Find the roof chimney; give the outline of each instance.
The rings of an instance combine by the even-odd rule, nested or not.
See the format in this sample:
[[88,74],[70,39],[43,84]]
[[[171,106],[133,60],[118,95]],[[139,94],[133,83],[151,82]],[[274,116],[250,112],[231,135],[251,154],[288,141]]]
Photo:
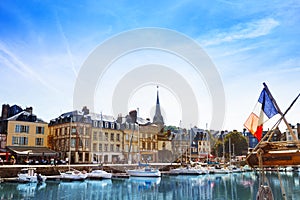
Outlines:
[[26,107],[25,111],[31,114],[32,114],[33,108],[31,107]]
[[5,119],[8,118],[8,114],[10,106],[8,105],[10,104],[3,104],[2,106],[2,110],[1,119]]
[[137,111],[135,110],[133,110],[129,112],[130,118],[131,116],[132,123],[136,123],[137,119]]

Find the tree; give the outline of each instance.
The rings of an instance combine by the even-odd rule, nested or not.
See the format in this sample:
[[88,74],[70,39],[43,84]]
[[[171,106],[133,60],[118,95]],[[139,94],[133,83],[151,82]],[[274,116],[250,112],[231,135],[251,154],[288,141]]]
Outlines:
[[[234,153],[234,155],[237,156],[246,154],[248,150],[248,146],[247,139],[246,137],[242,135],[243,134],[235,130],[234,130],[226,135],[224,140],[225,144],[225,151],[229,156],[229,137],[231,140],[231,153]],[[234,150],[234,152],[232,151]],[[234,146],[234,149],[233,148]]]
[[[223,139],[224,140],[219,140],[215,142],[215,144],[213,148],[213,152],[212,152],[215,156],[222,157],[223,155],[223,144],[224,142],[225,150],[225,157],[228,158],[229,156],[229,137],[231,140],[231,154],[235,153],[234,154],[235,156],[244,155],[246,154],[248,150],[248,146],[247,139],[246,137],[241,134],[243,133],[238,132],[235,130],[226,135]],[[234,150],[233,148],[234,146]]]

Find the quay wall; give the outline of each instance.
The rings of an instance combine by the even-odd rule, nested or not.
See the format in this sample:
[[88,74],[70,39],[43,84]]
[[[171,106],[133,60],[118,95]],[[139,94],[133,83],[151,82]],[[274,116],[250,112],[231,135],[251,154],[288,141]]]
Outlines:
[[[69,165],[56,165],[58,166],[50,165],[0,165],[0,178],[8,178],[17,177],[17,175],[20,171],[23,168],[27,168],[31,167],[36,168],[36,172],[46,176],[59,175],[59,171],[63,172],[68,170],[69,169]],[[138,165],[136,164],[106,164],[102,165],[96,164],[73,164],[75,165],[70,165],[70,168],[76,169],[81,171],[84,170],[88,172],[93,169],[102,169],[108,172],[115,173],[125,173],[127,169],[133,169],[138,167]],[[162,171],[167,171],[171,168],[174,168],[178,166],[177,163],[173,164],[159,163],[154,163],[156,164],[151,164],[151,167],[157,168],[161,170]]]

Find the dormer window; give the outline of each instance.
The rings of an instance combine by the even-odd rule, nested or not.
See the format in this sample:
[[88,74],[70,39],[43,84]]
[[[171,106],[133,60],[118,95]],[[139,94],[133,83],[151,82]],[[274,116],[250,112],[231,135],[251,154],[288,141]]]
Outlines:
[[109,128],[109,123],[107,122],[105,122],[105,128]]
[[97,121],[94,121],[93,126],[96,127],[97,127]]

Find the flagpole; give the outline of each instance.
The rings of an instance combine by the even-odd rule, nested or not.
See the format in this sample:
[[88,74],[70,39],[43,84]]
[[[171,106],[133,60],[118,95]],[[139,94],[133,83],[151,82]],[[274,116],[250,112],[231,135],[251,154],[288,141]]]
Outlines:
[[297,139],[297,138],[293,132],[290,126],[284,116],[278,105],[272,95],[266,84],[267,83],[263,83],[264,87],[266,90],[266,91],[268,94],[272,102],[273,102],[277,109],[279,114],[283,117],[282,118],[286,125],[289,131],[292,136],[294,141],[298,140]]

